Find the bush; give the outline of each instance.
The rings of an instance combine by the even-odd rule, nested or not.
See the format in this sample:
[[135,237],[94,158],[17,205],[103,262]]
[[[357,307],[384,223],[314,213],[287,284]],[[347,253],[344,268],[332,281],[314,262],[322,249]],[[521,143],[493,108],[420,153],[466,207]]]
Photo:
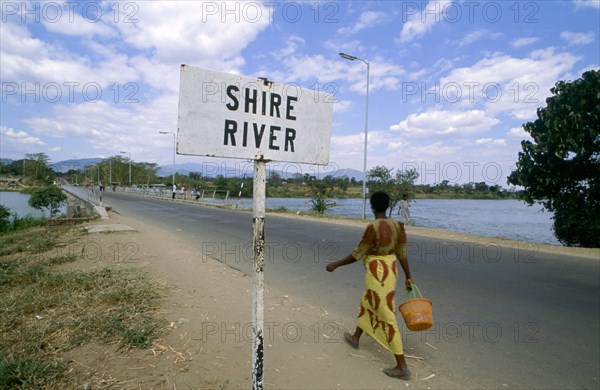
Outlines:
[[30,227],[40,226],[44,223],[44,219],[27,216],[23,218],[19,218],[16,213],[10,213],[9,209],[2,205],[0,205],[0,233],[7,233],[12,231],[16,231],[26,229]]
[[62,191],[59,187],[53,185],[48,187],[42,188],[34,192],[28,202],[31,207],[41,210],[46,209],[50,212],[50,216],[54,216],[67,199],[66,195]]

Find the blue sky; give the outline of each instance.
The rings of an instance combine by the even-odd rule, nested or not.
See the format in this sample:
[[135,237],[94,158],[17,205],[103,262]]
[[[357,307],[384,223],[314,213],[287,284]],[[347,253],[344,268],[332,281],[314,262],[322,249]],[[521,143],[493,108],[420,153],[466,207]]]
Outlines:
[[[158,131],[176,131],[180,63],[332,92],[335,98],[329,167],[319,169],[353,168],[362,171],[365,121],[366,64],[342,59],[337,53],[346,52],[370,63],[368,142],[368,169],[378,164],[401,169],[416,168],[420,173],[419,183],[484,181],[504,186],[520,150],[520,141],[528,137],[521,124],[535,119],[536,108],[543,107],[555,81],[578,79],[585,70],[600,68],[600,0],[562,1],[394,1],[222,2],[181,1],[33,2],[2,0],[1,4],[0,67],[2,94],[0,128],[0,158],[20,159],[27,153],[45,152],[54,162],[72,158],[107,157],[127,150],[133,160],[171,164],[173,138]],[[217,164],[227,170],[240,162],[177,155],[177,163]],[[299,169],[311,174],[316,167],[293,167],[293,174]],[[287,169],[283,163],[274,169]]]

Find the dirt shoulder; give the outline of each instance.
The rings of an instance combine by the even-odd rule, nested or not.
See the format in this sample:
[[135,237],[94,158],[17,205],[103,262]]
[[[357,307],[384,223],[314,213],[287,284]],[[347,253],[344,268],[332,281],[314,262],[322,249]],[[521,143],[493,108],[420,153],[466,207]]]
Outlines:
[[[191,389],[216,388],[251,388],[251,339],[252,327],[251,310],[252,278],[200,253],[183,242],[174,234],[111,211],[109,220],[98,220],[90,224],[96,226],[110,225],[127,226],[133,229],[89,234],[81,237],[86,259],[78,267],[88,269],[107,267],[135,268],[151,279],[157,279],[168,286],[168,295],[161,310],[167,321],[165,336],[155,340],[149,350],[126,349],[119,345],[86,344],[64,354],[73,369],[95,388]],[[380,388],[464,388],[465,384],[443,377],[421,356],[429,346],[421,343],[406,343],[405,350],[414,377],[410,382],[404,382],[386,377],[381,370],[394,364],[393,356],[370,339],[364,338],[358,351],[349,348],[343,341],[343,332],[355,327],[354,313],[335,313],[310,304],[267,285],[265,293],[265,334],[264,387],[276,389],[319,388],[361,389]],[[408,233],[458,240],[466,239],[463,235],[409,226]],[[328,220],[328,222],[365,226],[364,221]],[[291,218],[309,218],[304,216],[287,216]]]
[[[137,269],[151,279],[158,279],[170,288],[162,309],[167,322],[167,334],[155,341],[149,350],[127,349],[118,344],[108,345],[88,344],[67,352],[65,357],[75,371],[95,387],[159,389],[251,388],[251,337],[252,327],[251,310],[252,278],[200,253],[179,240],[177,236],[123,215],[110,212],[110,220],[97,220],[90,225],[125,225],[135,229],[83,235],[81,245],[85,245],[88,260],[77,266],[86,269],[109,267]],[[356,326],[352,313],[337,314],[312,305],[267,285],[265,292],[265,351],[264,388],[333,388],[356,389],[404,387],[399,380],[386,377],[381,370],[394,364],[393,356],[366,337],[358,351],[349,348],[342,340],[343,332]],[[419,354],[418,347],[407,345],[406,353],[415,378],[409,382],[411,388],[434,388],[463,387],[438,375]]]

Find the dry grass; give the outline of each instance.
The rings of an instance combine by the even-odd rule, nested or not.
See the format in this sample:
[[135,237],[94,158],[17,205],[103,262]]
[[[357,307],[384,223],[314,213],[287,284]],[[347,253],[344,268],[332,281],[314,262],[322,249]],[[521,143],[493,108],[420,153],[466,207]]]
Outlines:
[[39,229],[0,236],[0,243],[3,249],[0,261],[0,389],[49,388],[71,388],[76,379],[66,375],[68,366],[61,358],[61,352],[89,342],[107,342],[120,341],[128,347],[149,347],[153,339],[162,333],[166,323],[156,312],[167,288],[163,283],[148,280],[131,270],[117,270],[106,268],[88,272],[58,270],[57,265],[83,260],[80,255],[74,254],[55,256],[44,256],[43,251],[50,251],[65,240],[73,239],[69,234],[70,228],[52,228],[43,234]]

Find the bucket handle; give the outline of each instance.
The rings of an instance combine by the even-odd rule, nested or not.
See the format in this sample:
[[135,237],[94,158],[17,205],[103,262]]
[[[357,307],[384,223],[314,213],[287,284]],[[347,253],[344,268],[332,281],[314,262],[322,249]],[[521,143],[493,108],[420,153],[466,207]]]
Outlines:
[[[422,298],[422,295],[419,289],[416,284],[412,283],[411,284],[411,290],[409,291],[407,291],[407,300],[417,298],[417,292],[418,294],[418,298]],[[412,298],[411,296],[412,293]]]

